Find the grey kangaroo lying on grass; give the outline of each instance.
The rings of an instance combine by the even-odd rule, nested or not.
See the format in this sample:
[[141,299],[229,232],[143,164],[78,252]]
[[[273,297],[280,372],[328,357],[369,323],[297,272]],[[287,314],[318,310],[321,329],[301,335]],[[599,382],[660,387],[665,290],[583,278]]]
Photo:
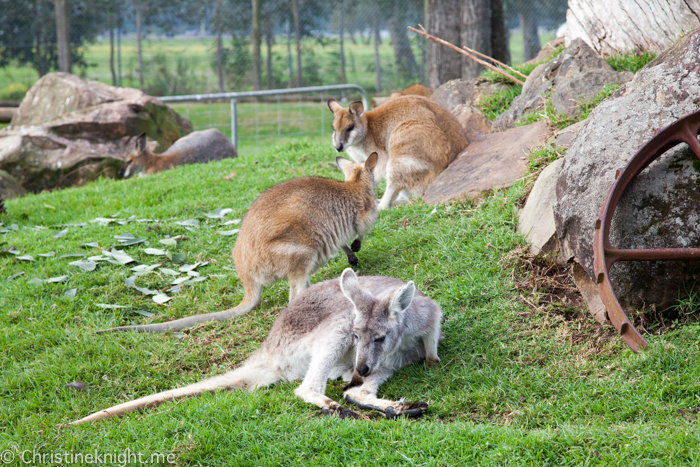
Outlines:
[[438,304],[415,289],[413,282],[405,283],[395,278],[380,276],[357,277],[349,267],[340,277],[315,284],[294,299],[280,314],[263,344],[236,370],[181,388],[159,393],[102,410],[72,423],[79,424],[108,418],[183,398],[224,389],[254,389],[279,382],[304,379],[294,393],[304,401],[319,407],[326,413],[336,414],[343,418],[358,415],[324,395],[327,381],[340,377],[351,382],[344,391],[345,400],[364,409],[374,409],[384,413],[388,419],[399,415],[418,416],[426,410],[428,404],[386,400],[377,397],[378,387],[398,369],[425,358],[427,365],[439,362],[437,350],[440,333],[441,312]]
[[[233,252],[236,271],[245,290],[243,300],[238,306],[224,311],[193,316],[163,323],[119,327],[101,331],[133,330],[149,332],[177,331],[206,321],[223,321],[243,314],[255,308],[261,300],[262,288],[286,277],[290,284],[289,302],[309,285],[309,277],[324,265],[341,247],[351,265],[358,265],[358,259],[354,252],[360,251],[363,239],[377,220],[376,189],[373,174],[377,161],[377,153],[372,153],[364,163],[356,164],[341,157],[336,158],[337,165],[344,172],[345,182],[318,177],[298,178],[281,183],[261,193],[244,217]],[[356,236],[350,247],[346,244]]]

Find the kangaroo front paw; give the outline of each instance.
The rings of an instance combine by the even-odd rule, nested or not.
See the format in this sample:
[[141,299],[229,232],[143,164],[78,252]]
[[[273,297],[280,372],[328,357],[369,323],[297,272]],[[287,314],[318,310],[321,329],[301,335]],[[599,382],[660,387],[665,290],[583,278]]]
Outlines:
[[439,357],[430,357],[426,358],[426,366],[429,367],[430,367],[439,363],[440,361]]
[[348,263],[353,266],[357,266],[359,264],[359,260],[357,256],[353,253],[354,254],[349,254],[347,255]]
[[361,418],[360,415],[353,411],[342,407],[338,405],[330,408],[323,408],[321,413],[325,416],[336,416],[341,419],[351,418],[356,419]]
[[361,249],[362,243],[363,242],[358,239],[356,239],[352,242],[351,246],[351,250],[354,252],[359,252]]

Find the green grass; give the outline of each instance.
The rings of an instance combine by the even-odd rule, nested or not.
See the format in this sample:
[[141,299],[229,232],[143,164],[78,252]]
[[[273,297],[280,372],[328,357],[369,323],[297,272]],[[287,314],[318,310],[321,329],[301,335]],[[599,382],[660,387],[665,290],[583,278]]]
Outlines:
[[[478,206],[467,203],[429,206],[418,200],[382,213],[359,253],[359,274],[384,274],[415,281],[418,287],[441,304],[445,317],[440,353],[442,363],[428,369],[419,363],[396,373],[380,390],[380,396],[430,402],[426,417],[416,420],[342,420],[320,416],[319,410],[294,398],[292,382],[248,393],[218,393],[87,426],[60,428],[61,424],[122,401],[193,382],[232,369],[258,346],[287,300],[286,282],[265,288],[261,308],[228,323],[202,325],[181,334],[148,335],[133,333],[94,335],[96,329],[123,324],[162,321],[197,313],[217,311],[239,303],[243,293],[229,256],[236,237],[217,236],[216,231],[230,229],[202,215],[222,206],[235,210],[223,220],[241,217],[259,192],[286,179],[311,174],[341,178],[329,165],[335,154],[331,147],[297,142],[267,150],[258,156],[182,167],[145,178],[122,181],[100,180],[84,187],[33,195],[7,202],[8,214],[1,219],[8,231],[0,240],[36,258],[35,262],[20,261],[12,254],[0,254],[0,337],[0,450],[87,453],[164,453],[182,465],[607,465],[684,465],[700,462],[696,416],[700,394],[700,326],[690,324],[660,336],[649,334],[650,350],[635,355],[614,335],[596,329],[589,318],[574,318],[565,304],[526,306],[520,294],[537,305],[540,290],[522,291],[514,283],[524,273],[504,258],[521,247],[513,205],[526,192],[522,181],[509,190],[494,192]],[[129,267],[102,263],[91,273],[71,266],[59,255],[76,252],[99,254],[99,249],[80,246],[96,240],[105,249],[118,243],[113,237],[127,231],[157,247],[166,235],[187,237],[168,250],[186,255],[186,262],[210,261],[198,271],[209,278],[183,290],[163,306],[123,284]],[[140,263],[177,267],[168,258],[145,255],[142,244],[124,248]],[[340,254],[311,278],[315,282],[338,276],[347,265]],[[90,220],[112,215],[157,221],[100,226]],[[139,286],[162,290],[169,278],[153,273],[136,280]],[[67,275],[68,282],[31,285],[29,279]],[[203,224],[191,232],[173,223],[195,217]],[[327,394],[340,401],[343,382],[330,382]],[[52,238],[68,223],[87,222],[85,227],[71,226],[64,238]],[[86,391],[73,391],[64,385],[75,380],[86,383]],[[123,305],[122,309],[101,309],[97,303]],[[130,310],[143,310],[155,314],[151,319]],[[66,290],[77,289],[75,298],[66,298]],[[51,259],[37,256],[55,250]]]
[[582,100],[576,104],[580,111],[576,116],[567,117],[565,114],[560,114],[555,112],[551,102],[551,96],[547,96],[547,100],[544,107],[528,114],[518,122],[518,126],[524,126],[538,121],[545,120],[554,128],[559,129],[565,128],[575,123],[585,120],[596,107],[604,100],[616,92],[622,86],[619,84],[609,84],[604,85],[598,93],[590,100]]
[[656,53],[644,51],[640,56],[634,53],[610,57],[605,60],[617,71],[629,71],[635,73],[656,57]]

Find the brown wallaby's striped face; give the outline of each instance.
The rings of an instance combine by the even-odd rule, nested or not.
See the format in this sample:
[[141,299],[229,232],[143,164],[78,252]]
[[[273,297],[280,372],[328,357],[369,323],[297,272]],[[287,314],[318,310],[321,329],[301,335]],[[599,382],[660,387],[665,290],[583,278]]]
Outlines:
[[119,178],[128,178],[134,175],[143,175],[146,169],[145,153],[147,150],[147,138],[144,132],[137,137],[136,144],[132,152],[128,155],[118,173]]
[[345,109],[336,101],[332,99],[328,101],[329,108],[334,115],[332,141],[334,146],[338,152],[342,152],[350,146],[362,141],[366,134],[361,117],[364,112],[364,108],[362,102],[358,101],[351,104],[349,108]]

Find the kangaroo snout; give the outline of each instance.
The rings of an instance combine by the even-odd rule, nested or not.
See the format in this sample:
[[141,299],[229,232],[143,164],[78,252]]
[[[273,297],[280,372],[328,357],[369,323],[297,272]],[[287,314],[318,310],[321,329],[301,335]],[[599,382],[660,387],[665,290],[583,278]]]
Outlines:
[[370,369],[368,365],[365,364],[360,367],[357,368],[357,371],[359,375],[364,377],[368,375],[370,373]]

